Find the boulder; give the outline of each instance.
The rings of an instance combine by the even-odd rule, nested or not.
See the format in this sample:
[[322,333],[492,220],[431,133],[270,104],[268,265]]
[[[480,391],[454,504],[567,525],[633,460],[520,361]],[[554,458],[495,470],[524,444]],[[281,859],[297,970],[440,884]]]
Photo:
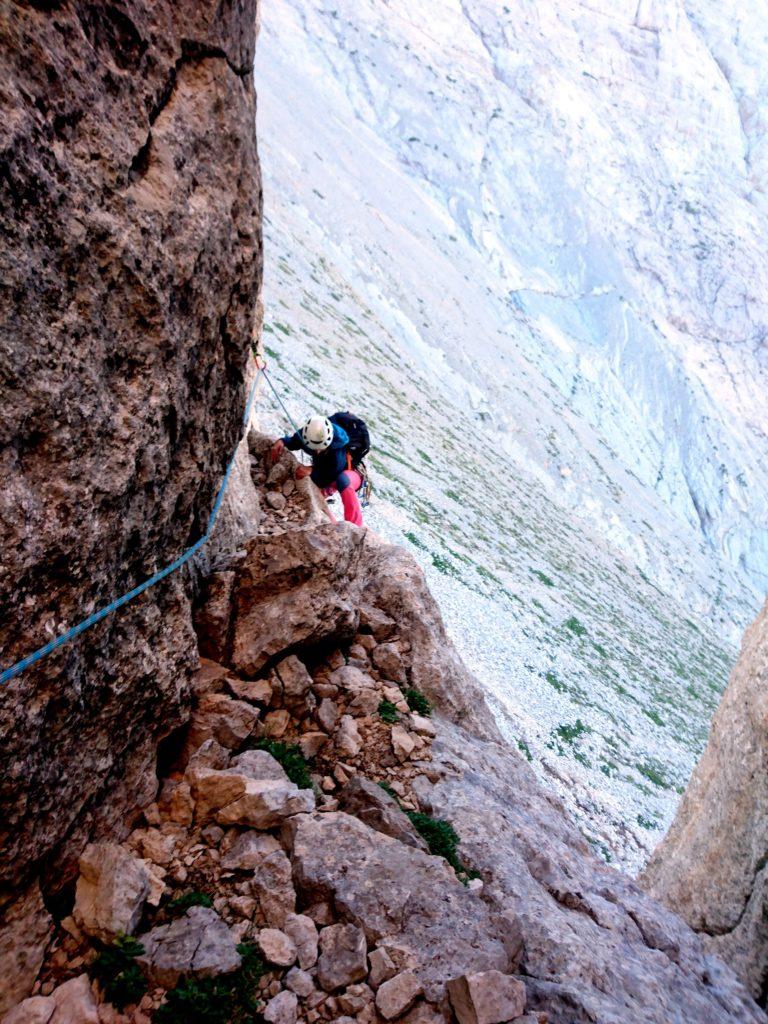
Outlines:
[[404,663],[397,643],[392,642],[379,644],[372,652],[373,663],[379,671],[382,677],[399,685],[406,683],[407,677]]
[[306,970],[296,967],[292,967],[285,976],[285,985],[301,999],[305,999],[315,990],[312,976]]
[[300,736],[298,742],[302,755],[309,760],[315,757],[330,738],[327,733],[319,731],[309,731]]
[[282,848],[274,837],[257,833],[252,831],[247,831],[238,835],[223,855],[221,862],[221,868],[225,871],[253,871],[261,865],[266,858],[275,853],[282,853]]
[[388,794],[382,787],[359,775],[355,775],[339,793],[340,809],[357,817],[372,828],[417,849],[428,851],[427,845],[393,797]]
[[299,966],[306,971],[311,968],[317,963],[318,953],[318,934],[314,921],[308,916],[302,914],[288,913],[285,918],[283,926],[285,931],[291,938],[296,946]]
[[392,749],[398,761],[403,762],[409,758],[413,752],[416,746],[415,740],[401,724],[396,723],[392,726],[391,735],[391,741]]
[[296,962],[297,956],[296,946],[291,938],[284,932],[274,928],[265,928],[258,933],[257,944],[266,961],[281,967],[290,967]]
[[384,948],[379,947],[373,950],[369,955],[369,963],[370,969],[368,977],[368,981],[373,988],[377,989],[381,983],[390,979],[396,974],[396,968],[391,958]]
[[768,903],[768,778],[764,765],[768,756],[768,602],[745,634],[741,651],[712,723],[708,743],[688,785],[671,828],[653,854],[642,876],[642,884],[704,936],[707,947],[722,957],[741,976],[756,998],[764,994],[768,946],[768,930],[764,908]]
[[333,924],[322,929],[319,936],[319,956],[317,964],[317,980],[326,992],[333,992],[364,979],[367,973],[367,951],[365,935],[361,929],[352,924]]
[[283,990],[268,1001],[262,1012],[263,1018],[270,1024],[296,1024],[298,1009],[297,995],[292,991]]
[[270,677],[274,694],[279,706],[284,707],[297,717],[301,717],[308,707],[308,698],[315,702],[311,696],[312,678],[303,663],[293,654],[279,662],[275,667]]
[[360,752],[362,745],[362,738],[360,734],[355,720],[352,716],[347,714],[342,716],[336,731],[334,739],[338,753],[344,758],[355,757]]
[[25,1000],[3,1019],[3,1024],[99,1024],[98,1006],[87,975],[82,974],[67,981],[60,985],[47,997],[36,996]]
[[251,736],[259,719],[259,710],[248,703],[231,697],[224,693],[210,693],[202,696],[198,705],[191,716],[185,748],[188,757],[208,739],[214,739],[223,747],[229,750],[236,750]]
[[[416,1001],[423,993],[423,988],[420,981],[412,971],[405,971],[381,983],[376,994],[375,1002],[377,1011],[387,1020],[393,1020],[400,1017],[413,1007]],[[511,1015],[503,1020],[511,1020],[514,1015]],[[447,984],[450,995],[451,981]],[[470,1023],[460,1019],[460,1024]],[[477,1021],[473,1024],[482,1024]]]
[[400,964],[408,961],[432,1001],[442,997],[445,982],[459,971],[506,970],[510,959],[500,935],[500,924],[483,901],[470,894],[443,861],[371,829],[361,821],[340,811],[291,818],[283,827],[283,839],[291,849],[296,887],[307,905],[330,900],[342,918],[358,923],[370,945],[386,939],[387,953]]
[[242,960],[236,949],[236,942],[228,927],[213,909],[194,905],[183,916],[168,924],[157,926],[147,933],[138,937],[145,951],[137,960],[153,982],[167,988],[172,988],[184,977],[212,977],[230,973],[239,968]]
[[263,837],[270,842],[270,847],[264,846],[262,855],[254,865],[251,886],[252,893],[259,903],[262,915],[269,925],[285,929],[296,942],[294,935],[286,923],[288,918],[294,913],[296,905],[296,895],[292,881],[292,870],[290,862],[282,849],[273,837]]
[[334,701],[327,697],[323,698],[316,712],[316,716],[319,723],[327,733],[333,733],[339,718],[338,710]]
[[221,825],[240,825],[263,830],[278,826],[283,819],[292,815],[313,810],[315,805],[314,794],[310,789],[301,790],[288,779],[280,765],[266,751],[252,750],[245,752],[234,759],[230,768],[222,770],[205,769],[195,770],[190,779],[196,806],[196,816],[200,821],[212,816]]
[[363,562],[367,533],[345,524],[325,524],[309,531],[290,531],[278,538],[258,537],[250,542],[234,588],[233,665],[239,674],[255,676],[272,659],[284,652],[331,639],[352,638],[357,628],[359,599],[364,583]]
[[3,907],[0,926],[0,1016],[30,992],[42,964],[46,948],[53,933],[53,921],[44,904],[39,886],[35,881],[9,909]]
[[459,1024],[502,1024],[520,1017],[524,1013],[526,1002],[526,990],[523,982],[498,971],[486,971],[461,976],[450,980],[446,986],[451,1006]]
[[111,942],[119,933],[132,934],[138,926],[145,903],[152,890],[152,874],[147,863],[116,844],[102,843],[88,845],[79,859],[80,875],[77,882],[73,916],[80,930],[106,943]]

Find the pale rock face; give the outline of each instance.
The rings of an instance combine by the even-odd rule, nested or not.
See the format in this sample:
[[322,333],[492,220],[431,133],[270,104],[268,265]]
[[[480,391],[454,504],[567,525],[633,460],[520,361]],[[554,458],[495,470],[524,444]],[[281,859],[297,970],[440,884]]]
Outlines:
[[[365,520],[381,536],[407,545],[425,570],[454,641],[493,696],[506,739],[526,742],[541,777],[564,799],[586,833],[617,862],[638,868],[673,818],[678,790],[691,774],[744,627],[754,616],[768,586],[768,533],[764,511],[768,482],[766,195],[768,84],[765,56],[766,4],[691,0],[657,2],[448,0],[444,2],[280,0],[265,8],[257,69],[262,154],[271,197],[265,301],[268,343],[279,358],[272,376],[298,406],[352,407],[373,424],[373,499]],[[560,742],[557,730],[580,721],[590,730],[574,746]],[[649,785],[638,765],[662,770],[664,785]],[[588,633],[580,638],[564,626],[576,611]],[[305,342],[321,331],[327,348]]]
[[87,847],[79,859],[80,873],[77,884],[73,916],[78,926],[87,934],[109,944],[118,933],[132,934],[139,922],[144,905],[152,891],[152,875],[146,862],[133,856],[122,847],[115,844],[92,844]]
[[157,927],[138,937],[146,952],[136,959],[154,982],[169,988],[174,987],[182,977],[212,977],[233,972],[241,965],[241,958],[236,949],[236,942],[229,929],[213,909],[194,905],[181,917],[171,923]]
[[669,833],[655,851],[641,879],[648,890],[686,920],[743,979],[757,999],[764,994],[768,952],[768,930],[763,909],[768,898],[768,874],[765,853],[768,848],[768,777],[764,768],[768,751],[768,602],[745,635],[741,653],[713,722],[708,744],[694,772]]

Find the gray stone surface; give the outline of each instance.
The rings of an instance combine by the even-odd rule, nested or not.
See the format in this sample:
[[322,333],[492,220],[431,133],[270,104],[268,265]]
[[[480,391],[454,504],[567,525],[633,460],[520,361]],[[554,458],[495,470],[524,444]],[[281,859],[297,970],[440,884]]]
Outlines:
[[432,746],[432,768],[446,776],[435,785],[422,785],[419,800],[435,815],[449,818],[460,835],[464,858],[484,875],[483,899],[490,912],[512,924],[500,933],[514,947],[524,943],[519,972],[525,976],[529,1011],[547,1011],[550,1024],[625,1024],[636,1021],[651,1024],[683,1021],[687,1024],[764,1024],[766,1019],[729,968],[709,953],[702,942],[681,920],[645,894],[637,883],[601,862],[567,818],[557,798],[543,790],[527,763],[511,748],[479,742],[460,729],[441,720],[438,738]]
[[174,987],[182,977],[213,977],[235,971],[241,965],[241,958],[236,949],[236,942],[229,929],[213,909],[194,905],[181,917],[171,923],[158,926],[138,938],[146,950],[137,960],[153,981],[168,988]]
[[427,845],[393,797],[388,794],[382,787],[361,775],[352,778],[339,793],[340,809],[357,817],[372,828],[417,849],[427,852]]
[[73,915],[77,924],[85,933],[109,944],[119,933],[132,934],[139,923],[144,906],[152,887],[152,877],[146,862],[134,856],[118,844],[90,844],[81,856]]
[[293,817],[284,828],[284,839],[292,847],[295,885],[307,903],[330,899],[343,919],[361,926],[370,945],[381,942],[397,964],[406,963],[414,970],[431,1000],[441,997],[446,980],[463,971],[506,969],[510,959],[499,934],[500,925],[480,899],[469,893],[443,861],[397,841],[368,827],[356,818],[340,812]]

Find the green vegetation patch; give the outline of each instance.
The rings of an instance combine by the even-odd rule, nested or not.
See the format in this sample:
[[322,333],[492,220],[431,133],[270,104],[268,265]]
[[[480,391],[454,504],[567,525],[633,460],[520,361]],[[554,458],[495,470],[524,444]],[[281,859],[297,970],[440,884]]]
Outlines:
[[548,575],[541,571],[536,569],[532,569],[531,571],[534,576],[544,585],[550,588],[555,587],[555,583]]
[[185,893],[168,902],[165,909],[174,916],[181,916],[192,907],[196,906],[200,906],[209,908],[213,907],[213,901],[210,895],[204,892],[193,890]]
[[289,779],[301,789],[312,789],[312,784],[308,763],[302,754],[298,745],[285,743],[267,738],[262,738],[256,742],[255,749],[265,750],[281,765]]
[[121,1012],[128,1005],[139,1002],[147,990],[147,982],[135,958],[144,953],[144,948],[135,938],[125,935],[118,935],[112,944],[101,951],[92,965],[90,970],[91,976],[98,981],[103,988],[106,1000]]
[[458,854],[459,837],[452,825],[447,820],[434,818],[421,812],[407,811],[407,815],[416,829],[425,841],[431,854],[443,857],[454,869],[460,879],[465,883],[472,878],[479,877],[479,873],[466,868],[461,861]]
[[388,724],[394,724],[397,720],[397,710],[394,704],[388,700],[384,699],[379,703],[378,709],[378,713],[382,721]]
[[175,988],[167,993],[165,1002],[159,1007],[153,1018],[156,1024],[251,1024],[260,1021],[260,1004],[256,994],[261,977],[268,971],[255,945],[248,943],[241,943],[236,947],[242,958],[241,968],[231,974],[214,978],[186,979]]
[[570,616],[563,624],[564,627],[579,637],[586,635],[587,631],[586,627],[581,623],[579,619],[574,616]]
[[669,781],[665,778],[663,766],[652,760],[648,760],[643,763],[636,763],[635,767],[638,772],[654,785],[662,789],[671,789]]
[[405,690],[404,695],[410,710],[420,715],[427,717],[431,715],[433,709],[429,700],[416,688],[410,687]]

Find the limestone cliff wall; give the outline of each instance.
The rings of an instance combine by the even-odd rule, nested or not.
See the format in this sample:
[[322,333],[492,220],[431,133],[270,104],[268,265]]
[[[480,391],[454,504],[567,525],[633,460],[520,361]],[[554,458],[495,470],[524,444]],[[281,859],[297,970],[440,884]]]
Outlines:
[[[257,0],[139,0],[94,5],[75,1],[18,3],[8,1],[0,19],[0,376],[3,409],[0,428],[0,665],[7,666],[172,560],[200,535],[240,429],[247,353],[254,332],[261,273],[261,195],[255,136],[255,97],[252,78]],[[156,740],[178,722],[187,698],[189,672],[196,659],[185,580],[177,575],[3,688],[0,694],[0,906],[6,918],[41,922],[39,895],[34,888],[15,911],[8,904],[38,873],[50,902],[87,837],[128,827],[135,804],[152,797]]]
[[708,946],[732,966],[756,996],[764,1000],[768,983],[768,922],[766,918],[768,886],[768,601],[754,624],[747,630],[739,657],[713,721],[708,744],[694,772],[669,833],[655,851],[644,875],[644,885],[706,938]]

